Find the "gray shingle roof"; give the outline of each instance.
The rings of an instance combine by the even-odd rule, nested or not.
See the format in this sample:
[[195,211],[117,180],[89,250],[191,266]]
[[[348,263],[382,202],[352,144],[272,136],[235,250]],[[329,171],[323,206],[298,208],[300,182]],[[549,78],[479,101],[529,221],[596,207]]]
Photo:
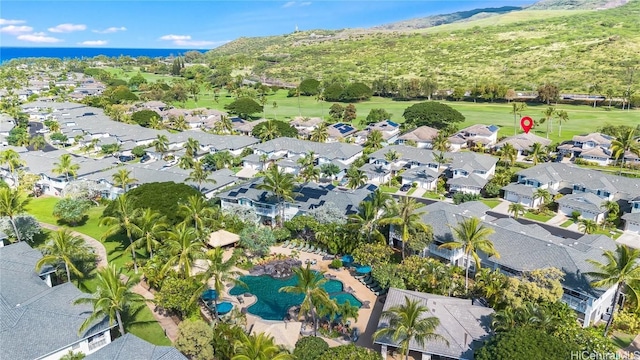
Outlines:
[[[385,311],[395,306],[405,304],[405,298],[416,301],[429,310],[423,315],[427,317],[437,317],[440,323],[434,332],[447,339],[448,345],[445,341],[431,340],[425,341],[424,345],[420,345],[414,340],[410,342],[409,348],[415,351],[454,358],[472,359],[475,348],[490,335],[490,328],[492,309],[484,307],[472,305],[471,300],[454,298],[413,291],[390,288],[383,309]],[[374,341],[379,344],[385,344],[393,346],[398,346],[391,338],[384,338]],[[381,318],[378,324],[378,328],[388,326],[387,319]]]
[[437,136],[438,130],[434,128],[427,126],[421,126],[398,137],[399,140],[412,140],[417,142],[421,142],[430,141]]
[[156,346],[129,333],[115,340],[111,343],[95,352],[85,357],[86,360],[187,360],[187,358],[175,348],[168,346]]
[[571,208],[585,210],[590,212],[597,213],[606,212],[601,207],[605,200],[592,193],[577,193],[573,194],[570,194],[562,197],[556,201],[558,204],[571,207]]
[[497,148],[501,148],[504,144],[508,143],[512,145],[516,150],[521,151],[527,151],[532,147],[534,143],[539,143],[544,146],[547,146],[551,144],[551,140],[538,136],[531,132],[527,133],[524,133],[513,136],[508,137],[499,142],[494,146]]
[[318,156],[332,160],[335,159],[342,160],[346,160],[362,152],[363,148],[357,145],[336,142],[332,143],[321,143],[297,139],[281,137],[253,146],[255,150],[268,153],[278,152],[284,150],[288,150],[294,153],[303,154],[311,151],[315,152]]
[[[385,154],[393,150],[399,154],[399,159],[404,161],[417,163],[422,165],[433,164],[437,164],[432,150],[401,145],[390,145],[374,152],[368,156],[371,162],[377,159],[386,161]],[[452,168],[466,168],[470,171],[477,170],[481,170],[488,171],[497,163],[497,159],[488,155],[471,152],[447,152],[444,157],[448,158]]]
[[487,184],[488,180],[481,177],[476,174],[471,173],[468,177],[463,177],[451,178],[446,181],[449,186],[454,185],[466,187],[472,187],[482,189]]
[[84,338],[103,331],[111,327],[108,323],[108,318],[104,318],[82,334],[78,335],[78,329],[92,311],[91,305],[73,305],[74,300],[87,295],[81,292],[70,282],[50,288],[39,277],[35,272],[35,264],[40,257],[37,250],[33,250],[26,243],[22,242],[0,248],[0,316],[0,359],[30,359],[39,358],[80,341]]

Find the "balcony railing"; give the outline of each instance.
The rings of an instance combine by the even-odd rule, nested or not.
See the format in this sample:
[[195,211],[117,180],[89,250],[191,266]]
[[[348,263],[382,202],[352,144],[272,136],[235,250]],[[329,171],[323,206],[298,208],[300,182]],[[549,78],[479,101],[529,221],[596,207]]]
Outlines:
[[429,245],[429,251],[430,253],[444,258],[453,260],[454,259],[460,255],[461,251],[457,250],[453,250],[441,248],[438,248],[438,245],[434,244],[430,244],[432,245]]
[[587,301],[574,298],[574,297],[564,294],[563,293],[562,300],[562,301],[566,303],[569,307],[575,310],[583,313],[586,311],[587,305]]
[[106,345],[107,341],[105,337],[102,337],[101,339],[90,342],[89,342],[88,346],[88,350],[91,351],[102,347]]

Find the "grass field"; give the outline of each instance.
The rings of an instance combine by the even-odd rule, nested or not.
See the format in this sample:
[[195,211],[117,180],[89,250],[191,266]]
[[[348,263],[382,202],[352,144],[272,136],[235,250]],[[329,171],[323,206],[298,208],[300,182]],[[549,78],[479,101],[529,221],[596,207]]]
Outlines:
[[[144,306],[136,315],[132,322],[128,327],[129,331],[139,337],[157,345],[171,345],[171,341],[164,335],[164,331],[157,322],[148,307]],[[40,197],[32,200],[26,210],[30,214],[41,222],[59,225],[58,220],[52,214],[55,203],[60,199],[53,197]],[[131,255],[127,252],[123,252],[124,248],[123,243],[126,239],[122,237],[112,237],[103,242],[107,251],[109,263],[115,263],[120,269],[127,263],[131,261]],[[105,228],[99,227],[99,220],[105,206],[95,206],[90,209],[88,213],[88,219],[84,224],[72,228],[73,230],[100,240],[104,232]],[[81,287],[91,291],[96,288],[95,278],[91,278],[83,280]],[[127,273],[131,276],[131,271]]]
[[528,219],[537,221],[541,222],[545,222],[549,220],[554,216],[553,214],[549,215],[545,214],[535,214],[529,211],[526,211],[523,216]]
[[480,201],[489,207],[493,209],[501,203],[501,201],[497,199],[481,199]]
[[564,222],[560,225],[560,226],[564,228],[567,228],[573,224],[574,224],[574,221],[572,220],[568,220]]
[[629,346],[633,341],[636,335],[632,335],[623,333],[616,331],[614,331],[611,339],[615,346],[621,349],[623,349]]

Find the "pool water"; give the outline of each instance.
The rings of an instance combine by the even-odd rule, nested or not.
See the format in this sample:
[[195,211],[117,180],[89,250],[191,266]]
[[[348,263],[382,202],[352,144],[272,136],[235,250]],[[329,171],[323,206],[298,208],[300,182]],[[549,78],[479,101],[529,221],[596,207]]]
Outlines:
[[[247,292],[257,296],[257,302],[249,307],[247,311],[266,320],[283,320],[291,307],[296,306],[301,304],[304,296],[300,294],[295,294],[279,292],[279,289],[285,286],[291,286],[295,285],[297,281],[295,276],[287,279],[276,279],[268,275],[260,276],[242,276],[239,280],[245,283],[248,288],[240,286],[235,286],[229,292],[230,295],[241,295]],[[353,306],[361,307],[362,303],[351,294],[344,292],[342,282],[335,280],[329,280],[323,286],[332,299],[334,299],[340,304],[348,302]]]

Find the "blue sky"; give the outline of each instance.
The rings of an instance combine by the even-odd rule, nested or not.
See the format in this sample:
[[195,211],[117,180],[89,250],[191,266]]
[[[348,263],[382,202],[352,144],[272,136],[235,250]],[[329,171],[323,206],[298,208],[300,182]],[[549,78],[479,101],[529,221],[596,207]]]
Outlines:
[[273,0],[251,1],[220,1],[216,0],[200,1],[179,0],[173,1],[125,1],[121,0],[103,1],[90,0],[58,1],[2,0],[0,4],[0,42],[1,46],[52,47],[73,47],[156,48],[204,49],[213,48],[242,36],[248,37],[284,34],[292,32],[297,25],[300,30],[368,27],[401,20],[483,7],[520,6],[535,2],[531,0],[492,1],[472,0],[463,1],[421,0],[406,1],[363,0],[332,1],[328,0],[278,1]]

